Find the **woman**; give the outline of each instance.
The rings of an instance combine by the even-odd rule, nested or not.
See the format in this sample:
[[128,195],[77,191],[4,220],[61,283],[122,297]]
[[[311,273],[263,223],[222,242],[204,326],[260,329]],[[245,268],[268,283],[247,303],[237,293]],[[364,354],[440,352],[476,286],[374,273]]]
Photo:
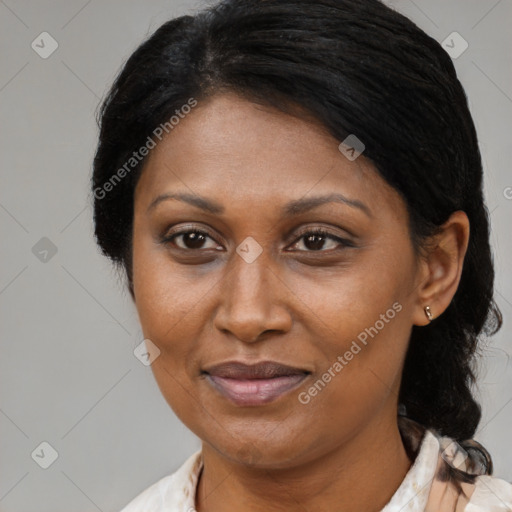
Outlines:
[[102,251],[124,269],[146,340],[146,356],[165,399],[185,425],[201,439],[203,447],[172,474],[155,483],[124,508],[122,512],[191,511],[381,511],[511,511],[512,485],[493,476],[490,455],[472,439],[480,420],[480,408],[471,394],[473,360],[480,333],[496,333],[502,318],[493,300],[493,273],[487,212],[482,195],[482,167],[475,129],[450,57],[413,23],[376,0],[227,0],[194,16],[184,16],[164,24],[133,53],[116,80],[100,111],[100,139],[94,163],[95,233]]

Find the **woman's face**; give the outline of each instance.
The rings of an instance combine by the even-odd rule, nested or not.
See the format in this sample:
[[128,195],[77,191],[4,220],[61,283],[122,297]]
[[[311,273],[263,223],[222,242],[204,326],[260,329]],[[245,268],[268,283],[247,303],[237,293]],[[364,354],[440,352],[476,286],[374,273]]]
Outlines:
[[[233,94],[222,94],[198,105],[153,149],[136,189],[133,237],[133,277],[135,301],[144,335],[161,350],[151,367],[164,397],[181,420],[206,444],[231,460],[269,467],[285,467],[315,459],[370,429],[396,424],[396,409],[402,366],[418,301],[416,291],[421,279],[411,243],[405,203],[361,155],[351,162],[338,148],[339,142],[316,125],[247,101]],[[268,366],[244,367],[263,362],[278,363]],[[314,235],[319,228],[328,234]]]

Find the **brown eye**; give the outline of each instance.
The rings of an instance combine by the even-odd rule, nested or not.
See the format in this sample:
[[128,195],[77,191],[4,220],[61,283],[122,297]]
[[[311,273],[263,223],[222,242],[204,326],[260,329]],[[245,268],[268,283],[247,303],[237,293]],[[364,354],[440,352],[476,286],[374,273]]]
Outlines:
[[329,250],[343,249],[344,247],[353,246],[349,241],[333,235],[322,229],[314,229],[308,231],[301,235],[299,239],[293,244],[299,251],[312,252],[325,252]]
[[[172,243],[182,250],[196,250],[210,248],[215,248],[218,246],[212,238],[207,233],[196,230],[189,230],[175,233],[165,238],[163,243]],[[205,247],[206,240],[211,240],[214,244],[210,247]]]

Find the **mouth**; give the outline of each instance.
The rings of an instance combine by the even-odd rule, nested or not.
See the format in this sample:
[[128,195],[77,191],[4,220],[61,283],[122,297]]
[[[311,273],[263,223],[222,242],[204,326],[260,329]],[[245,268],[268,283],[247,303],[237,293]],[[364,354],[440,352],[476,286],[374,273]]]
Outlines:
[[270,361],[266,361],[250,365],[236,361],[221,364],[205,369],[202,373],[215,390],[235,404],[241,406],[256,406],[265,404],[273,401],[299,386],[311,372],[307,370],[293,367]]

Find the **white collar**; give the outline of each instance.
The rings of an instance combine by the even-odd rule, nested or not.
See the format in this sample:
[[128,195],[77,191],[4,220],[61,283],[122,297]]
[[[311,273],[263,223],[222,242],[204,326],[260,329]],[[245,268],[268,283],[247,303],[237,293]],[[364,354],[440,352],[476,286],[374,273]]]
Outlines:
[[391,499],[381,512],[424,512],[428,500],[431,487],[434,479],[438,461],[439,453],[439,442],[436,436],[430,431],[426,430],[420,449],[413,464],[409,470],[401,484]]

